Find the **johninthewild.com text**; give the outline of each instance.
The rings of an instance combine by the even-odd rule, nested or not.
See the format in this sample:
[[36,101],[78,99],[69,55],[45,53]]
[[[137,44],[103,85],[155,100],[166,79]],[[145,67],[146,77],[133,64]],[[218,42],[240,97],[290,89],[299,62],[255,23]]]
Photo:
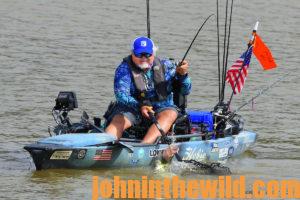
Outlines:
[[300,198],[300,181],[295,179],[285,180],[271,180],[267,181],[259,180],[254,180],[252,183],[252,188],[246,192],[246,180],[245,176],[240,176],[236,178],[232,178],[231,176],[220,176],[216,179],[194,180],[182,180],[177,176],[160,179],[151,179],[146,176],[142,176],[140,179],[130,180],[123,180],[118,176],[114,176],[113,180],[107,179],[101,179],[97,176],[93,176],[92,191],[92,200],[96,200],[106,198],[120,198],[124,199],[137,198],[156,198],[175,199],[179,198],[200,199],[208,199],[219,198],[230,199],[234,198],[247,199],[276,198],[282,198],[286,199],[290,198]]

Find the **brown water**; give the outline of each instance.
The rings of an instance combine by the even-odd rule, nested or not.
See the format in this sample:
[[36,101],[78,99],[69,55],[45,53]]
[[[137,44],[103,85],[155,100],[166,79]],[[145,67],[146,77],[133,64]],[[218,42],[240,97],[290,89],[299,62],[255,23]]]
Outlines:
[[[47,125],[55,125],[50,113],[56,96],[60,90],[73,90],[77,92],[80,110],[73,113],[74,118],[79,117],[81,110],[86,110],[91,116],[100,115],[104,112],[108,104],[113,98],[113,78],[114,70],[124,56],[129,53],[131,41],[137,36],[146,34],[146,23],[145,2],[136,0],[128,1],[105,0],[71,1],[1,0],[0,5],[0,121],[0,199],[91,199],[91,191],[92,175],[111,177],[116,174],[125,177],[138,177],[152,174],[152,170],[137,169],[99,170],[49,170],[36,172],[27,152],[22,149],[24,145],[48,136]],[[276,0],[264,1],[255,0],[251,1],[235,1],[229,64],[233,62],[245,48],[253,26],[257,20],[261,21],[258,32],[271,49],[278,65],[277,70],[263,71],[256,59],[252,58],[249,75],[242,95],[235,97],[231,108],[237,107],[257,93],[260,88],[269,84],[287,72],[292,72],[288,77],[255,102],[254,110],[248,105],[240,113],[246,119],[246,128],[257,132],[259,137],[256,145],[242,156],[230,161],[229,165],[235,175],[245,175],[249,179],[260,178],[266,180],[271,179],[300,178],[300,141],[299,137],[300,101],[299,82],[300,28],[300,2],[296,0]],[[153,39],[159,47],[159,56],[181,59],[198,28],[208,15],[215,12],[215,1],[203,0],[175,1],[167,0],[163,1],[153,0],[151,4],[151,33]],[[210,109],[217,103],[217,80],[216,31],[215,20],[210,20],[204,27],[188,56],[190,64],[190,75],[193,81],[193,89],[189,99],[189,108]],[[171,172],[157,173],[157,177],[169,176]],[[182,176],[187,179],[191,177],[200,179],[202,175]]]

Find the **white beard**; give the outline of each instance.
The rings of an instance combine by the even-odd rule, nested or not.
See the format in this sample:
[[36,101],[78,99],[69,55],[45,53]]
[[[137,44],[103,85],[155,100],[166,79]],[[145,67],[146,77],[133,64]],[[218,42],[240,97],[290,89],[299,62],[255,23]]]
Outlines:
[[141,63],[143,64],[138,65],[139,68],[144,69],[142,70],[148,69],[152,66],[146,62]]

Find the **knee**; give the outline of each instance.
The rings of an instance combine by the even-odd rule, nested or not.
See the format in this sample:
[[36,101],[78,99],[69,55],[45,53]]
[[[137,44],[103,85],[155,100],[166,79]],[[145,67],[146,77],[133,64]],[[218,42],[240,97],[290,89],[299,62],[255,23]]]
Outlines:
[[112,125],[117,127],[121,127],[125,129],[130,127],[131,126],[131,122],[123,115],[116,115],[116,117],[115,115],[109,125]]
[[178,113],[176,111],[169,109],[171,110],[166,110],[161,113],[159,113],[158,118],[167,119],[171,121],[172,122],[174,122],[177,118]]

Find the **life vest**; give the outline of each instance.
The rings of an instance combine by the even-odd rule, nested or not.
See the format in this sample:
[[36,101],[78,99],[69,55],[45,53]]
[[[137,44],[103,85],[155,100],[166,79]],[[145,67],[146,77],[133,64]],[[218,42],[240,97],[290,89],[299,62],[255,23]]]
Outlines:
[[164,66],[159,59],[155,57],[151,70],[153,70],[154,77],[154,86],[156,93],[156,97],[149,99],[146,98],[145,95],[148,87],[145,78],[145,72],[134,64],[132,60],[131,55],[129,55],[122,60],[127,63],[130,68],[134,81],[136,87],[139,93],[137,97],[138,100],[142,101],[147,100],[151,102],[154,101],[161,101],[166,100],[168,95],[167,88],[167,82],[165,79],[165,70]]

